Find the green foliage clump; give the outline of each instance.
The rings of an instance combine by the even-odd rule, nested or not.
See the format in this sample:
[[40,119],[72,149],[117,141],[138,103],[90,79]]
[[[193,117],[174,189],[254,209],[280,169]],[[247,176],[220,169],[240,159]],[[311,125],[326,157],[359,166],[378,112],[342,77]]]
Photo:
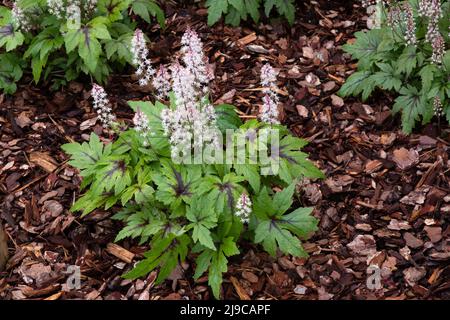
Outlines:
[[[149,136],[143,136],[135,129],[122,130],[114,142],[104,145],[96,134],[91,134],[90,142],[65,144],[63,150],[71,156],[70,164],[78,168],[83,179],[82,187],[87,189],[85,193],[73,206],[72,211],[83,211],[83,216],[98,208],[109,209],[116,205],[123,208],[113,218],[124,222],[125,228],[117,235],[116,242],[128,237],[139,239],[141,244],[150,243],[151,250],[144,254],[145,259],[139,262],[125,277],[131,280],[142,276],[159,267],[159,272],[156,283],[160,283],[169,276],[176,266],[191,254],[195,257],[195,280],[207,272],[210,285],[215,297],[219,299],[223,273],[227,271],[229,257],[239,254],[239,240],[245,239],[261,245],[268,253],[275,256],[278,249],[283,253],[302,257],[307,255],[298,237],[305,239],[317,229],[317,221],[311,214],[313,208],[292,209],[296,184],[302,177],[323,178],[323,174],[307,158],[307,154],[300,150],[308,143],[304,140],[294,137],[281,125],[267,125],[254,120],[242,123],[233,106],[227,105],[216,106],[217,123],[222,132],[232,128],[237,136],[240,131],[252,129],[260,132],[270,127],[279,130],[279,153],[271,155],[272,160],[279,162],[279,172],[274,175],[261,175],[262,164],[176,164],[171,157],[170,140],[164,135],[160,114],[167,107],[159,102],[128,102],[133,109],[146,115],[154,133]],[[244,219],[237,213],[241,197],[245,197],[247,209],[252,204],[251,213]]]
[[398,94],[393,107],[394,113],[402,112],[402,119],[403,131],[410,134],[418,121],[424,124],[429,123],[435,115],[439,117],[444,115],[450,123],[450,39],[449,35],[450,17],[450,2],[444,0],[440,2],[442,16],[437,15],[431,16],[421,13],[419,1],[415,0],[392,2],[391,7],[384,7],[380,10],[381,28],[366,31],[356,32],[356,42],[344,46],[345,51],[351,54],[358,62],[358,71],[351,75],[341,89],[340,94],[345,97],[362,95],[363,100],[368,99],[377,88]]
[[207,0],[206,5],[208,8],[208,24],[212,25],[219,21],[224,14],[226,23],[234,26],[238,26],[242,20],[247,20],[248,16],[250,16],[254,22],[258,22],[260,18],[260,14],[261,6],[263,6],[265,14],[268,18],[275,9],[279,14],[287,19],[290,24],[294,24],[295,14],[295,7],[294,5],[295,1],[291,0]]
[[114,68],[119,68],[132,63],[129,46],[136,24],[133,17],[138,16],[149,24],[154,16],[163,28],[165,19],[163,12],[154,0],[20,0],[15,2],[12,9],[0,5],[0,46],[4,52],[0,54],[0,88],[10,94],[16,91],[16,82],[21,79],[23,73],[31,69],[34,81],[38,83],[41,79],[50,80],[54,89],[78,78],[80,74],[88,74],[95,78],[97,82],[103,83]]

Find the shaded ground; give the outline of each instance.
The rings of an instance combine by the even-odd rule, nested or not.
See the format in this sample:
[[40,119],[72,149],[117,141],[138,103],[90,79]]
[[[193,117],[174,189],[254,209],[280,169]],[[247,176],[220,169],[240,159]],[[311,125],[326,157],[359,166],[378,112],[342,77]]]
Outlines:
[[[323,181],[307,181],[300,188],[303,205],[316,205],[315,215],[320,219],[320,231],[304,245],[310,255],[308,260],[282,256],[273,260],[258,247],[243,244],[242,255],[233,258],[223,286],[224,297],[230,299],[412,299],[450,299],[450,212],[449,127],[428,125],[409,137],[401,134],[399,119],[390,115],[391,98],[380,93],[366,104],[354,99],[343,100],[334,94],[356,66],[340,49],[351,38],[354,31],[364,28],[360,10],[331,1],[321,1],[320,5],[302,4],[297,22],[292,28],[277,23],[237,28],[218,26],[211,29],[204,24],[206,11],[181,8],[168,8],[168,28],[162,35],[157,27],[146,32],[155,40],[151,51],[154,63],[170,61],[178,47],[180,38],[187,25],[193,27],[204,39],[207,53],[216,68],[216,81],[213,87],[214,99],[237,105],[245,118],[256,115],[260,102],[259,69],[265,60],[280,69],[279,85],[283,92],[283,120],[294,133],[311,141],[306,150],[328,177]],[[35,87],[24,81],[13,98],[0,95],[0,202],[1,218],[6,226],[12,258],[0,279],[0,299],[54,299],[210,299],[206,276],[195,283],[190,259],[172,275],[172,279],[160,286],[154,286],[155,272],[145,279],[132,282],[119,278],[146,249],[127,240],[115,246],[111,244],[121,225],[108,219],[113,213],[99,210],[83,219],[69,213],[70,205],[78,195],[79,178],[75,170],[66,164],[67,157],[60,149],[60,145],[70,140],[83,141],[92,130],[101,135],[102,131],[91,108],[88,83],[75,83],[55,94]],[[125,103],[131,99],[149,99],[152,92],[141,89],[129,76],[116,76],[107,88],[119,118],[130,121],[132,115]],[[81,266],[82,289],[66,292],[67,266],[75,264]],[[369,290],[366,284],[368,263],[380,267],[383,289]]]

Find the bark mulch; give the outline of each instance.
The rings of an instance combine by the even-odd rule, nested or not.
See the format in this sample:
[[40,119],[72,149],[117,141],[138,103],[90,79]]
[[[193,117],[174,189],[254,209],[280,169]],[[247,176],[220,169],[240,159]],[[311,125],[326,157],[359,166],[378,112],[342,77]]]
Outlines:
[[[282,256],[271,258],[258,247],[243,243],[240,257],[234,257],[224,278],[223,297],[228,299],[450,299],[450,213],[449,126],[436,124],[418,128],[410,137],[401,133],[399,117],[390,113],[393,98],[379,91],[365,104],[355,98],[343,100],[335,93],[357,65],[342,50],[341,46],[351,39],[354,32],[365,27],[364,12],[350,2],[328,1],[304,2],[300,6],[296,24],[291,27],[277,21],[257,25],[245,24],[238,28],[219,25],[210,28],[206,26],[206,11],[192,6],[167,7],[168,27],[164,32],[153,26],[145,30],[153,41],[151,53],[154,64],[169,62],[178,49],[181,35],[188,25],[197,30],[203,39],[207,53],[216,70],[216,80],[212,88],[215,101],[236,104],[243,118],[251,118],[257,114],[262,94],[259,84],[259,68],[267,61],[279,70],[283,121],[297,135],[311,141],[305,150],[328,177],[322,181],[305,181],[299,188],[302,206],[316,206],[315,216],[320,219],[319,231],[303,245],[310,254],[308,260]],[[146,248],[128,240],[113,245],[114,238],[121,226],[110,218],[113,213],[100,210],[83,218],[69,212],[70,205],[79,194],[80,177],[67,163],[67,157],[59,147],[69,141],[87,139],[91,130],[109,140],[95,120],[89,97],[90,82],[75,82],[55,93],[43,87],[37,88],[24,80],[13,98],[0,94],[0,213],[6,232],[0,236],[8,240],[10,259],[6,270],[0,274],[0,299],[211,299],[206,277],[193,281],[192,258],[177,268],[168,281],[158,286],[153,285],[157,273],[153,272],[145,279],[130,282],[120,277],[139,259]],[[151,99],[151,90],[140,88],[132,76],[114,76],[107,87],[118,118],[130,121],[133,115],[126,104],[126,100]],[[71,265],[81,266],[82,283],[78,291],[67,287],[67,268]],[[381,274],[381,288],[368,289],[367,278],[373,272]],[[368,272],[368,265],[378,266]]]

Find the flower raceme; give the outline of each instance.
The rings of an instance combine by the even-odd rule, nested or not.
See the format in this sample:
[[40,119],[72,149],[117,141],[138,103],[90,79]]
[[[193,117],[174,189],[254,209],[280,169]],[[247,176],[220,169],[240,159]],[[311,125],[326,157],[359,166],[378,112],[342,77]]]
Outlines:
[[236,204],[235,213],[236,216],[240,218],[241,222],[246,223],[250,222],[249,221],[250,215],[252,211],[252,203],[250,198],[247,194],[243,193],[239,198]]
[[188,29],[184,34],[181,41],[182,46],[181,51],[183,55],[182,59],[185,66],[194,77],[194,82],[193,86],[200,94],[207,95],[209,87],[208,86],[209,82],[215,78],[210,68],[206,58],[203,52],[203,45],[197,33],[191,29]]
[[133,37],[131,43],[131,51],[133,58],[133,64],[137,67],[136,74],[139,78],[139,84],[142,86],[148,85],[150,83],[151,79],[155,72],[148,57],[148,50],[146,46],[146,43],[143,32],[139,29],[136,29]]
[[279,122],[278,118],[279,116],[278,108],[279,100],[276,90],[278,90],[277,83],[277,73],[268,63],[261,68],[261,85],[266,88],[264,90],[265,95],[263,98],[263,103],[260,116],[261,120],[266,123],[271,124],[278,124]]
[[97,113],[98,117],[104,128],[111,128],[115,122],[116,118],[111,109],[109,99],[108,101],[107,95],[103,87],[97,84],[94,84],[91,91],[91,95],[94,101],[93,106]]
[[152,82],[153,86],[157,93],[156,98],[160,100],[167,98],[171,89],[171,76],[169,71],[165,66],[161,65],[158,69],[154,77]]
[[[397,3],[392,1],[388,2],[384,1],[368,1],[362,0],[363,6],[373,5],[377,4],[387,11],[387,24],[396,32],[401,32],[406,44],[412,46],[417,46],[417,20],[415,16],[413,6],[407,1]],[[437,65],[441,65],[445,50],[445,41],[439,29],[439,21],[444,17],[441,0],[419,0],[417,10],[417,17],[424,19],[427,23],[427,31],[425,37],[425,41],[431,44],[432,50],[432,55],[431,62]]]

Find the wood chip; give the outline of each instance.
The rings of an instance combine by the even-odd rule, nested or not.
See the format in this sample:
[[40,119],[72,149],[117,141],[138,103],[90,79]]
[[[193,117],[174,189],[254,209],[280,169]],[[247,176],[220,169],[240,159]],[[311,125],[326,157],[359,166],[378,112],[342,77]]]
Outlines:
[[0,221],[0,271],[3,271],[6,265],[8,258],[8,254],[7,237],[6,232],[5,232],[1,223]]
[[135,254],[118,245],[113,243],[109,243],[107,246],[106,251],[111,254],[115,256],[121,260],[127,263],[131,263],[135,255]]
[[236,291],[236,292],[241,300],[251,300],[250,296],[247,293],[242,287],[239,282],[235,277],[231,276],[230,279]]
[[394,161],[401,170],[405,170],[409,168],[418,163],[419,159],[419,154],[416,150],[412,149],[408,150],[405,148],[401,148],[393,151],[393,159]]
[[252,33],[238,40],[239,45],[243,46],[247,45],[251,43],[257,39],[257,37],[255,33]]
[[37,165],[47,172],[50,173],[56,170],[58,166],[58,164],[49,154],[41,152],[32,152],[30,155],[30,162],[31,162]]

